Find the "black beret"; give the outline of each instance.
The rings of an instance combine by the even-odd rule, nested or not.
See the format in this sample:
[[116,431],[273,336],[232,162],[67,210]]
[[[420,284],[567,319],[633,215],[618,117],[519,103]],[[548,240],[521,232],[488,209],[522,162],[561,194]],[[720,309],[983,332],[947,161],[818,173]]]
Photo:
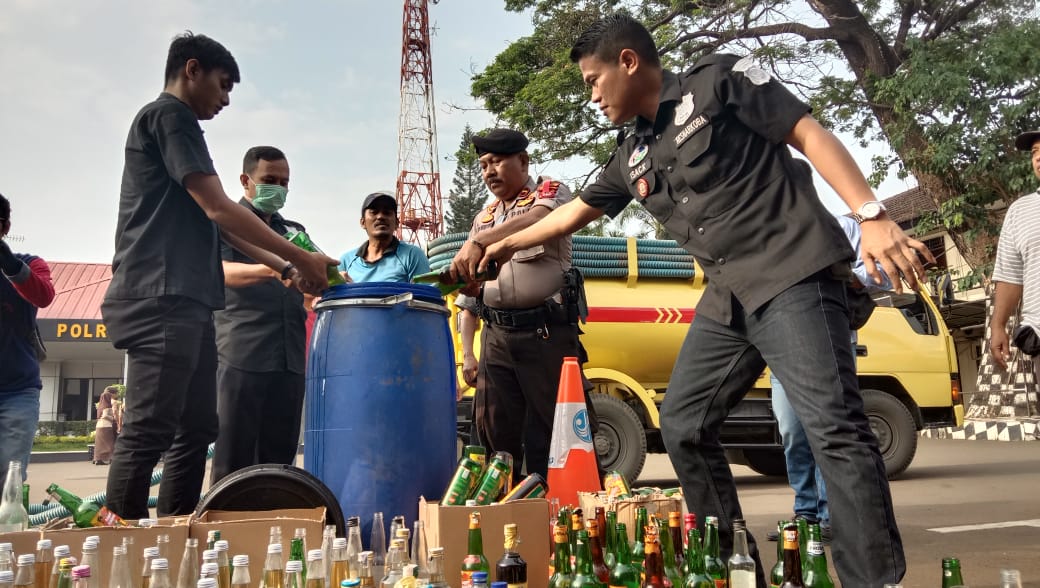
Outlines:
[[1040,131],[1035,130],[1020,134],[1016,139],[1015,143],[1017,150],[1030,151],[1034,143],[1040,139]]
[[472,142],[478,155],[489,153],[504,155],[514,154],[524,151],[529,143],[528,138],[521,132],[509,129],[497,128],[492,130],[483,136],[473,135]]

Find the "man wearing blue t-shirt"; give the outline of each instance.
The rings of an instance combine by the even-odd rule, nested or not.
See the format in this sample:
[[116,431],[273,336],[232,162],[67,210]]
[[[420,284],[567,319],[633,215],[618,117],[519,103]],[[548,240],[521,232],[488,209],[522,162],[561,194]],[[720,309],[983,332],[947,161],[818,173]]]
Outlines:
[[384,192],[374,192],[365,198],[362,209],[361,224],[368,236],[368,240],[355,251],[347,252],[341,256],[339,270],[348,276],[351,282],[409,282],[416,276],[430,271],[428,259],[419,247],[399,241],[395,234],[399,223],[396,200],[391,194]]

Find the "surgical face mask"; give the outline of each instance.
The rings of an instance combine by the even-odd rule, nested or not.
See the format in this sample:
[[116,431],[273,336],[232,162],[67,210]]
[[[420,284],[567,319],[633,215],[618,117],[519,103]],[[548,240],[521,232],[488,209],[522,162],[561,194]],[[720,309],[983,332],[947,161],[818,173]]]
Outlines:
[[264,214],[272,214],[278,211],[284,206],[287,195],[287,188],[276,184],[256,184],[256,190],[255,195],[252,200],[252,205],[255,209]]

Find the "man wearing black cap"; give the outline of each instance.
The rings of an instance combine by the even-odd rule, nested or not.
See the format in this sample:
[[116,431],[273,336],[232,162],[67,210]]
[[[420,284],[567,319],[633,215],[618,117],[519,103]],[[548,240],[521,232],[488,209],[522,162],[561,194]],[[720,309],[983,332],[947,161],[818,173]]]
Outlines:
[[416,276],[430,271],[428,259],[419,247],[399,241],[395,234],[399,223],[396,200],[389,192],[375,192],[367,196],[363,202],[360,224],[368,236],[368,240],[355,251],[345,253],[341,258],[340,270],[353,282],[409,282]]
[[[474,411],[477,433],[492,451],[508,451],[518,461],[525,456],[528,473],[546,474],[560,370],[564,357],[578,356],[577,300],[572,299],[566,276],[571,268],[571,238],[564,236],[520,252],[501,267],[498,279],[486,282],[479,293],[477,311],[484,321]],[[456,275],[462,267],[474,268],[488,246],[531,225],[572,198],[570,191],[559,182],[535,180],[529,174],[528,140],[522,133],[507,129],[495,129],[482,136],[474,136],[472,140],[480,162],[483,179],[496,200],[475,217],[469,238],[451,264]],[[522,468],[515,467],[517,480]]]
[[[1019,329],[1015,331],[1014,341],[1021,351],[1034,357],[1034,370],[1040,379],[1040,352],[1036,349],[1040,335],[1040,192],[1033,192],[1019,198],[1008,207],[1001,231],[992,279],[995,283],[990,346],[990,354],[999,365],[1006,368],[1011,355],[1009,339],[1006,325],[1021,301],[1022,311]],[[1040,177],[1040,131],[1029,131],[1018,136],[1015,143],[1017,149],[1030,152],[1030,159],[1035,176]]]

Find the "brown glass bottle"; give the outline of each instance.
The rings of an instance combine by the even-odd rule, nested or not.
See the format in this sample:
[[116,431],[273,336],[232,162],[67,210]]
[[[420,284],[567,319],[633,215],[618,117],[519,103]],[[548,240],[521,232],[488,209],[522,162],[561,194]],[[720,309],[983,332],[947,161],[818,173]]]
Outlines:
[[516,524],[511,523],[504,526],[504,551],[503,555],[496,565],[496,580],[500,582],[506,582],[509,588],[527,588],[527,564],[518,552],[518,529]]
[[804,588],[801,560],[800,545],[798,535],[798,527],[794,524],[788,524],[783,529],[781,540],[783,541],[784,563],[784,576],[779,588]]
[[599,523],[595,518],[586,522],[586,528],[588,533],[593,572],[602,583],[609,584],[610,578],[610,570],[605,563],[603,545],[601,538]]
[[644,532],[644,564],[645,572],[641,588],[671,588],[672,584],[665,574],[662,555],[656,525],[647,525]]

